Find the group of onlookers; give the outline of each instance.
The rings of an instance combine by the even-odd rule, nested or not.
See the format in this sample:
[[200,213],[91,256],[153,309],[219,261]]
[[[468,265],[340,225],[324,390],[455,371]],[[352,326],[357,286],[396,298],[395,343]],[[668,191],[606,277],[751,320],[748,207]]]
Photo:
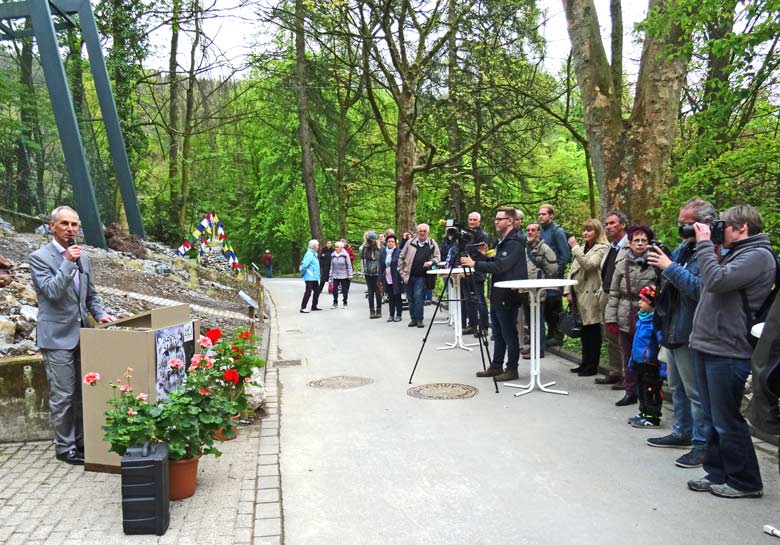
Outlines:
[[[706,477],[688,482],[690,489],[733,498],[762,496],[762,485],[750,432],[739,410],[753,353],[748,331],[753,314],[767,298],[775,279],[775,259],[759,213],[750,205],[738,205],[718,214],[712,204],[697,198],[683,204],[677,217],[681,242],[673,252],[657,241],[649,225],[631,225],[623,212],[610,210],[603,223],[593,218],[583,222],[581,241],[555,223],[553,207],[544,204],[538,211],[538,222],[522,227],[523,213],[512,208],[498,208],[495,218],[497,240],[493,251],[488,252],[487,235],[481,230],[479,213],[469,214],[470,244],[459,246],[449,230],[441,249],[430,236],[429,225],[419,224],[415,234],[405,233],[400,245],[391,229],[380,235],[368,230],[359,251],[368,292],[370,318],[380,318],[383,294],[389,296],[389,321],[401,321],[401,294],[404,290],[409,303],[410,327],[423,327],[425,294],[434,279],[428,272],[443,260],[445,265],[470,267],[477,294],[464,298],[464,332],[478,335],[491,327],[494,346],[490,367],[476,375],[501,381],[517,379],[519,358],[530,358],[529,349],[521,350],[529,305],[523,295],[494,285],[501,280],[565,277],[578,281],[565,289],[545,290],[541,320],[547,328],[539,328],[540,356],[546,347],[563,342],[558,326],[563,297],[581,322],[582,359],[572,371],[583,377],[596,375],[599,366],[602,342],[606,340],[609,372],[595,381],[623,393],[616,406],[639,405],[639,412],[627,422],[637,428],[658,428],[661,419],[662,379],[668,378],[674,409],[674,423],[670,435],[647,439],[648,446],[689,450],[675,461],[680,468],[705,467]],[[353,269],[342,241],[320,253],[317,241],[311,241],[304,261],[306,286],[301,313],[314,293],[328,281],[332,286],[335,309],[340,286],[345,308]],[[489,273],[490,324],[483,286]]]

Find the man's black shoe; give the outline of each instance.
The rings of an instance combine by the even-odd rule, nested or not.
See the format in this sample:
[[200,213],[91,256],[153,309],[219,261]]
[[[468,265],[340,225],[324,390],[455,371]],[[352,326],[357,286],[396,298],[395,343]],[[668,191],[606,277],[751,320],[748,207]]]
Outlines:
[[74,448],[70,450],[62,453],[56,454],[56,459],[67,463],[71,465],[84,465],[84,455],[78,451]]
[[416,320],[412,320],[408,323],[408,327],[415,327],[417,325],[417,321]]
[[462,334],[465,335],[470,334],[474,334],[476,330],[475,329],[473,326],[468,326],[462,329]]
[[626,395],[614,404],[617,406],[627,406],[632,405],[637,403],[637,395],[625,394]]
[[417,321],[417,324],[416,324],[418,328],[424,328],[425,326],[423,321]]

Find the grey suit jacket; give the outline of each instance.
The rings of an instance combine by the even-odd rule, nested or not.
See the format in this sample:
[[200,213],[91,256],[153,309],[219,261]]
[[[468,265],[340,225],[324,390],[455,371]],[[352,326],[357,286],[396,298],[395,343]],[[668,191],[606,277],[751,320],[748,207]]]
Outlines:
[[[76,264],[63,258],[51,242],[30,255],[29,262],[31,269],[32,280],[38,299],[37,346],[43,349],[74,349],[79,343],[81,327],[88,327],[88,310],[97,321],[107,314],[91,281],[89,257],[83,252],[80,259],[84,273],[79,273]],[[80,287],[77,295],[73,279],[74,273],[79,275]]]

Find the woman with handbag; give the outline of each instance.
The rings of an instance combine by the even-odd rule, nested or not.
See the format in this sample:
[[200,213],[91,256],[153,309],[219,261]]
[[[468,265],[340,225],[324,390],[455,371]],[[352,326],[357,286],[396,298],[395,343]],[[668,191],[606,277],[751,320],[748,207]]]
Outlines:
[[624,373],[624,397],[615,403],[618,407],[636,404],[638,398],[637,387],[637,370],[626,366],[630,357],[639,309],[639,295],[642,288],[657,282],[658,271],[647,263],[647,253],[650,241],[654,239],[654,233],[650,227],[643,225],[635,225],[628,228],[627,233],[630,248],[616,261],[605,314],[605,323],[610,332],[617,336],[619,340]]
[[584,245],[580,245],[574,236],[568,237],[568,243],[572,251],[572,263],[568,277],[579,282],[575,285],[566,287],[564,292],[568,301],[569,311],[574,317],[579,319],[581,330],[582,357],[581,364],[570,371],[584,377],[596,375],[599,363],[602,338],[601,331],[601,315],[599,299],[602,284],[601,273],[601,263],[610,248],[600,220],[590,219],[584,222],[582,236]]

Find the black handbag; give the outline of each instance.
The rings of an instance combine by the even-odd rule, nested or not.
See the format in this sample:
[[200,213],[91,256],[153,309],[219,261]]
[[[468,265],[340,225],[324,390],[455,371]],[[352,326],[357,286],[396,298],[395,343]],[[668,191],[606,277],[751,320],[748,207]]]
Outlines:
[[[576,300],[575,298],[571,305],[560,313],[558,327],[560,332],[569,337],[574,338],[580,338],[582,335],[583,324],[576,305]],[[573,290],[572,293],[574,295]]]

